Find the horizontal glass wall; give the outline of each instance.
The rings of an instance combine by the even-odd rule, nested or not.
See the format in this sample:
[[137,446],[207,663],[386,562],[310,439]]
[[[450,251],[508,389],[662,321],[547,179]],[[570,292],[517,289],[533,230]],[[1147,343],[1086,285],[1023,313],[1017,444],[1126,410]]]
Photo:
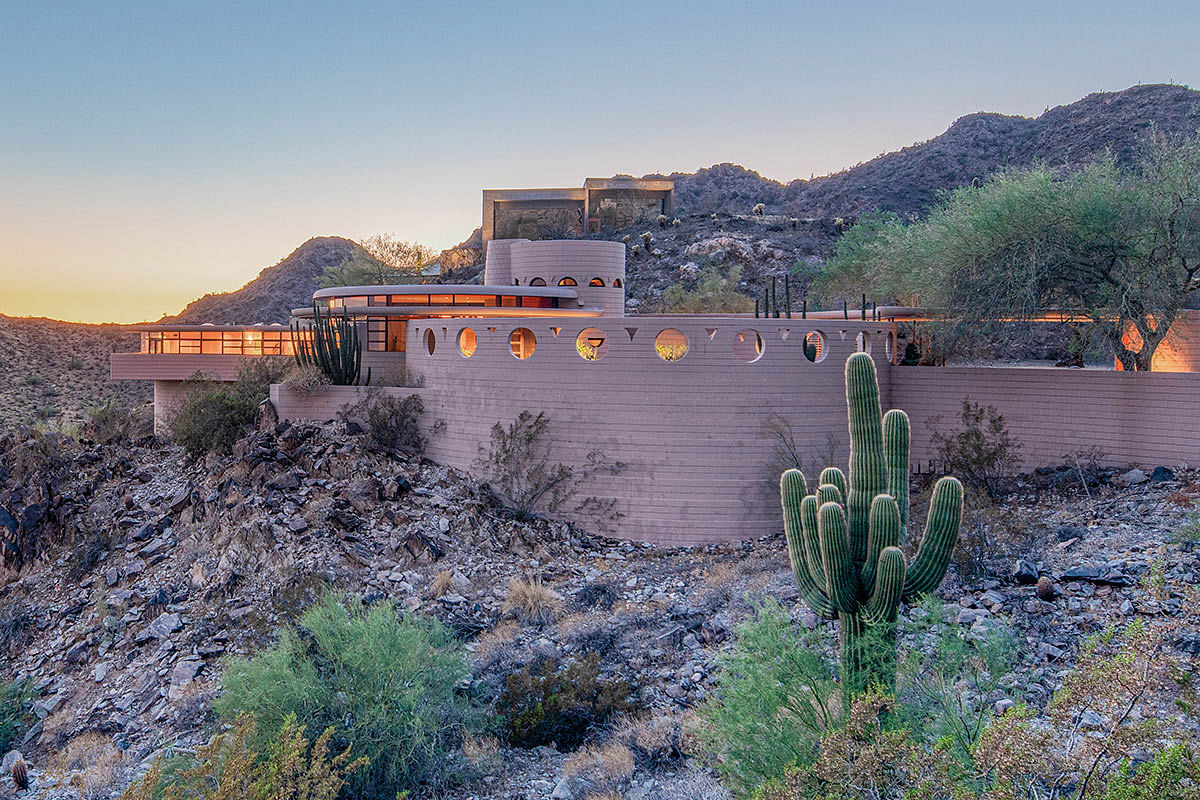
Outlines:
[[351,310],[374,306],[446,306],[491,307],[559,308],[559,298],[498,295],[484,294],[401,294],[343,297],[330,298],[326,301],[329,308]]
[[155,331],[143,332],[141,352],[155,354],[202,354],[256,356],[293,356],[294,350],[290,330],[272,331],[255,330],[227,331]]

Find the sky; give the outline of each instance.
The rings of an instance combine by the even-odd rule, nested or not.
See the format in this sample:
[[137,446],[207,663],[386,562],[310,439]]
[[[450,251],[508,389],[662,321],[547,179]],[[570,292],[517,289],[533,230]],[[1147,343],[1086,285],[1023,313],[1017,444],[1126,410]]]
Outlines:
[[1200,84],[1200,2],[839,2],[621,2],[278,2],[0,2],[0,313],[94,322],[157,319],[205,293],[236,289],[314,235],[343,235],[357,240],[382,231],[445,249],[479,226],[482,188],[580,186],[585,177],[682,171],[733,161],[780,181],[826,174],[939,134],[959,116],[981,110],[1032,116],[1095,91],[1119,90],[1138,83]]

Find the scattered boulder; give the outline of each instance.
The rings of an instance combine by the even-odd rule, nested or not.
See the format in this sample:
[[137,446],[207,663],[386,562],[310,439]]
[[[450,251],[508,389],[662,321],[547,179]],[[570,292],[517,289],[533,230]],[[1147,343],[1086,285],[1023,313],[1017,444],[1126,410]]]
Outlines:
[[1042,576],[1038,578],[1036,585],[1036,595],[1040,600],[1048,602],[1052,601],[1057,597],[1058,593],[1057,589],[1052,580],[1047,576]]
[[1014,581],[1020,585],[1030,585],[1037,582],[1039,574],[1037,567],[1026,559],[1020,559],[1014,565],[1011,574]]

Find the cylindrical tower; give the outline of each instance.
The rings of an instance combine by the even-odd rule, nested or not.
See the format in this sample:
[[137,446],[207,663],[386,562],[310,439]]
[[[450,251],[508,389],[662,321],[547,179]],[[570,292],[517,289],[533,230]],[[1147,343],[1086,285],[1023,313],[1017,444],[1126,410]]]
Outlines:
[[513,281],[511,266],[511,249],[514,244],[528,240],[501,239],[503,240],[489,240],[485,255],[484,284],[494,286],[502,286],[511,285]]
[[[618,242],[583,240],[547,240],[543,241],[509,240],[510,248],[506,254],[511,280],[523,286],[532,285],[559,286],[575,289],[581,305],[601,308],[606,316],[624,316],[625,245]],[[491,260],[494,241],[489,243],[488,283],[492,283]]]

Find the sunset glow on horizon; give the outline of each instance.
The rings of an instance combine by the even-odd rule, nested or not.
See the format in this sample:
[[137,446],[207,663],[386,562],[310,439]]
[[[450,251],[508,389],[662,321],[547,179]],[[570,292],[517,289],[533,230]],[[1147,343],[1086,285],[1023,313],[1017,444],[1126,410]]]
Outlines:
[[682,172],[731,161],[780,181],[827,174],[939,134],[959,116],[981,110],[1032,116],[1095,91],[1121,90],[1140,82],[1200,83],[1200,58],[1193,45],[1200,9],[1191,2],[1162,3],[1153,14],[1124,3],[1070,1],[1053,6],[1024,2],[974,7],[970,4],[782,3],[455,3],[421,4],[300,2],[272,9],[239,4],[83,3],[8,7],[0,52],[0,313],[93,322],[135,322],[173,314],[202,294],[235,290],[313,236],[338,235],[358,239],[383,231],[443,249],[464,240],[479,224],[482,188],[580,186],[586,176]]

